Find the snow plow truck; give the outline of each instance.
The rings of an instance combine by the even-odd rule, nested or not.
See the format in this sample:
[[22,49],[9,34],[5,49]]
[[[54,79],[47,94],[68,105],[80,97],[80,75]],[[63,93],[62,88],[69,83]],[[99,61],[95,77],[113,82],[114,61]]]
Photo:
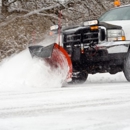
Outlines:
[[[41,46],[30,46],[29,49],[31,53],[32,56],[34,56],[47,59],[47,62],[49,59],[49,63],[55,65],[57,64],[60,65],[62,69],[64,66],[64,62],[65,60],[67,64],[66,64],[68,68],[66,77],[66,81],[72,83],[81,83],[85,82],[88,76],[88,74],[105,73],[107,72],[111,74],[115,74],[119,72],[123,71],[126,78],[130,83],[130,5],[126,5],[124,6],[116,7],[105,13],[97,20],[92,20],[83,22],[81,25],[69,27],[60,27],[59,25],[55,25],[50,27],[50,30],[57,34],[58,39],[60,39],[60,41],[45,47]],[[59,29],[59,27],[61,32],[59,37],[58,35]]]

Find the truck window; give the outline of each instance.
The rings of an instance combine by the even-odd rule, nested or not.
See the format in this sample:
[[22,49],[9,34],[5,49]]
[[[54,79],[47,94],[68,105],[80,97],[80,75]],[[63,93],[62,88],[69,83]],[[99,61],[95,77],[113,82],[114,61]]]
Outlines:
[[130,6],[124,6],[126,7],[121,7],[113,9],[109,11],[102,15],[99,19],[99,21],[109,21],[124,20],[130,20]]

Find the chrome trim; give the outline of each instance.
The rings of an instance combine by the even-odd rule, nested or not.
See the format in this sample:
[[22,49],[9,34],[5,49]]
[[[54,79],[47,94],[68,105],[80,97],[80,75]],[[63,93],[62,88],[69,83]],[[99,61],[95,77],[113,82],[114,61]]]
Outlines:
[[114,42],[105,42],[98,45],[97,46],[97,47],[106,49],[108,52],[108,54],[117,53],[127,53],[130,45],[130,41],[118,41]]
[[113,41],[111,42],[104,42],[100,44],[96,45],[99,47],[105,46],[106,47],[112,46],[125,45],[130,45],[130,41]]
[[120,46],[114,46],[107,48],[108,54],[112,54],[111,53],[113,54],[114,53],[127,53],[128,49],[128,46],[122,45],[118,45]]

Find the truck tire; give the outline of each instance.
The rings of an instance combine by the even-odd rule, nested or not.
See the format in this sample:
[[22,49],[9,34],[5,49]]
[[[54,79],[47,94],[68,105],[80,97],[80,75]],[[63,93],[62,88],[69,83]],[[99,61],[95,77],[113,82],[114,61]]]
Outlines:
[[130,51],[129,49],[126,59],[124,61],[123,71],[125,76],[128,82],[129,81],[130,83]]
[[[84,83],[87,79],[88,75],[86,72],[82,71],[83,72],[75,72],[73,75],[71,83],[70,81],[69,84],[80,84]],[[78,74],[75,74],[76,73]]]

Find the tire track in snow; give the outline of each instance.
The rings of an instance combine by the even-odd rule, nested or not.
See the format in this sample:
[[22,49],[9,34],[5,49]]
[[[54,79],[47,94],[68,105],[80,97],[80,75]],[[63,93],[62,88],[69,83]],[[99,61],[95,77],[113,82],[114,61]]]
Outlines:
[[[105,83],[99,84],[98,82],[98,84],[86,82],[86,84],[81,84],[80,86],[78,85],[67,85],[62,88],[51,88],[47,89],[41,88],[33,90],[29,89],[29,91],[27,90],[26,92],[21,90],[19,91],[10,91],[0,92],[0,100],[4,100],[13,99],[17,98],[17,99],[22,97],[23,98],[30,98],[38,96],[43,96],[44,94],[59,93],[63,93],[61,92],[65,93],[78,91],[76,90],[80,88],[86,90],[86,88],[89,92],[90,90],[92,91],[96,91],[94,90],[99,91],[99,90],[106,91],[104,90],[105,88],[107,92],[108,87],[110,88],[111,86],[111,90],[109,91],[115,91],[116,94],[117,88],[113,87],[114,86],[118,86],[118,88],[122,87],[123,85],[123,90],[128,90],[129,92],[129,86],[130,84],[128,82],[122,83]],[[96,85],[99,85],[103,87],[99,87]],[[119,89],[119,91],[123,92],[123,91]],[[95,87],[96,86],[98,87]]]
[[[89,106],[89,110],[96,107],[97,109],[98,107],[103,109],[102,107],[114,106],[114,108],[116,104],[118,106],[128,103],[130,103],[130,99],[125,99],[127,100],[115,100],[108,102],[98,102],[90,101],[93,103],[88,103],[87,101],[87,104],[85,100],[85,102],[76,102],[55,104],[47,104],[35,106],[18,107],[12,108],[6,108],[0,109],[0,115],[1,119],[2,117],[4,118],[12,116],[14,117],[15,116],[31,116],[38,115],[36,116],[43,114],[47,114],[48,112],[51,113],[60,112],[68,110],[76,109],[81,108],[88,108]],[[87,109],[86,110],[87,112]]]
[[[38,116],[38,115],[56,112],[70,111],[74,109],[82,108],[86,108],[86,110],[99,109],[104,109],[107,107],[119,106],[118,107],[128,104],[130,104],[130,96],[128,92],[129,88],[127,87],[122,87],[122,89],[116,90],[116,88],[114,93],[113,90],[107,88],[106,90],[102,90],[95,87],[95,88],[85,88],[68,88],[51,91],[50,90],[41,92],[35,92],[19,93],[21,92],[15,93],[9,93],[10,95],[4,93],[3,98],[1,94],[0,98],[3,100],[0,100],[0,105],[1,103],[0,110],[0,117],[2,118],[20,116],[30,116],[34,115]],[[90,91],[94,91],[94,93],[90,93],[93,95],[90,97],[85,96],[84,90],[85,90],[87,95]],[[103,89],[104,84],[102,84],[101,87]],[[77,96],[78,94],[81,95],[83,94],[83,96]],[[76,93],[77,94],[73,95],[72,94],[76,92]],[[103,96],[99,96],[100,93]],[[70,93],[70,90],[74,90],[72,91]],[[124,91],[121,90],[124,89]],[[108,90],[108,95],[107,93]]]

